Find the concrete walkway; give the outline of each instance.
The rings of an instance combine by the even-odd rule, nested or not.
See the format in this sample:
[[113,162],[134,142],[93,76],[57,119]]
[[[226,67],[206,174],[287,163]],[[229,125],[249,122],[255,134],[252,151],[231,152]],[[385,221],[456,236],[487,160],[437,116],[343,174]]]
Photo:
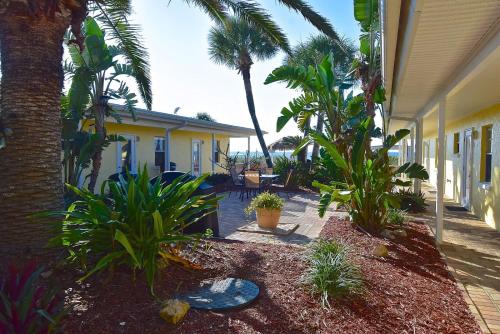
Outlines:
[[299,224],[298,230],[287,236],[280,236],[256,233],[236,231],[237,229],[255,220],[255,214],[249,217],[245,215],[244,210],[249,204],[251,199],[245,199],[242,201],[238,198],[238,194],[233,192],[229,198],[229,193],[223,193],[224,198],[219,203],[218,218],[219,216],[219,229],[221,237],[229,239],[265,243],[275,243],[300,245],[304,245],[317,238],[326,221],[333,211],[333,207],[323,218],[319,218],[317,208],[319,197],[317,194],[303,193],[291,193],[289,198],[285,195],[280,195],[285,201],[285,206],[281,216],[280,223],[294,223]]
[[[464,293],[464,297],[484,333],[500,333],[500,233],[495,230],[473,215],[467,212],[448,211],[445,207],[443,242],[439,247],[447,262],[453,275]],[[435,201],[434,190],[426,185],[422,190],[427,193],[427,198],[430,205],[426,214],[414,216],[416,220],[424,220],[435,233]],[[457,205],[448,200],[444,205]]]

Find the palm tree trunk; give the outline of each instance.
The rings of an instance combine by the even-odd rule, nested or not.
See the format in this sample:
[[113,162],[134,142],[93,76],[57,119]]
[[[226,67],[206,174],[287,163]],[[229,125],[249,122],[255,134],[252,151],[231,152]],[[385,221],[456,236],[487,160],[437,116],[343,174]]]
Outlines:
[[44,15],[28,16],[7,12],[0,15],[1,71],[2,75],[0,92],[1,124],[13,133],[6,139],[6,147],[0,151],[0,258],[4,254],[17,255],[25,252],[32,253],[41,251],[50,236],[51,225],[43,219],[30,217],[34,213],[47,210],[59,210],[63,208],[63,202],[60,99],[63,82],[62,62],[64,33],[69,24],[69,15]]
[[[320,112],[318,115],[317,121],[316,130],[318,133],[322,133],[323,132],[324,124],[324,113]],[[314,142],[312,153],[312,164],[314,164],[317,160],[319,156],[319,144],[316,142]]]
[[241,71],[243,78],[245,89],[248,107],[249,111],[256,133],[258,139],[267,164],[268,168],[273,168],[272,160],[270,156],[269,152],[265,143],[264,137],[256,116],[255,107],[253,96],[251,83],[250,76],[250,67],[246,68],[242,68]]

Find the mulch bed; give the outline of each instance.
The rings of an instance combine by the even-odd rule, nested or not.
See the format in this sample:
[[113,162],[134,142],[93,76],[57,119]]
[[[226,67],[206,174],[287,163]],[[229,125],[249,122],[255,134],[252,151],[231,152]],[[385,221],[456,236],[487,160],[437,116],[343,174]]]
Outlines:
[[[313,333],[481,333],[462,296],[435,248],[426,226],[410,223],[407,228],[408,236],[395,242],[371,237],[354,229],[348,222],[331,217],[322,232],[322,238],[342,240],[352,245],[353,261],[361,266],[366,282],[366,293],[359,299],[332,303],[332,309],[323,309],[317,298],[311,295],[298,281],[306,268],[303,258],[304,247],[273,245],[225,241],[214,241],[199,249],[194,256],[205,269],[200,271],[190,271],[174,265],[164,269],[156,285],[156,297],[152,297],[143,277],[139,275],[135,283],[131,281],[130,272],[116,271],[111,279],[105,274],[98,275],[81,284],[74,283],[77,272],[67,269],[55,270],[53,275],[65,289],[71,310],[65,321],[65,333]],[[166,324],[158,315],[161,300],[173,297],[197,286],[203,279],[228,277],[251,279],[262,289],[257,301],[245,309],[216,313],[191,309],[185,319],[176,326]],[[391,255],[385,259],[372,257],[371,253],[378,243],[386,244]]]

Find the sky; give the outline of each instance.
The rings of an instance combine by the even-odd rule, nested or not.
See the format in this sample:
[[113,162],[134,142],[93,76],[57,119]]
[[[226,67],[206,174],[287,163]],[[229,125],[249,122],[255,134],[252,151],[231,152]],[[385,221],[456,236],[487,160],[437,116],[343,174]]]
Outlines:
[[[133,0],[134,13],[131,20],[141,25],[145,44],[150,54],[150,60],[153,90],[153,110],[163,112],[172,113],[176,107],[180,107],[178,114],[184,116],[194,116],[199,112],[208,112],[217,122],[253,128],[247,107],[242,77],[234,70],[213,63],[209,58],[207,37],[210,27],[214,24],[206,14],[196,7],[189,6],[182,0],[157,0]],[[267,145],[286,135],[300,134],[292,121],[280,133],[276,133],[276,121],[282,108],[298,93],[280,84],[263,85],[264,80],[271,71],[282,64],[284,55],[281,51],[277,56],[266,62],[255,62],[251,69],[252,83],[257,116],[262,129],[268,133],[265,137]],[[339,35],[348,37],[356,41],[359,35],[359,28],[353,17],[353,5],[351,0],[308,0],[309,4],[317,11],[330,20]],[[261,5],[266,8],[286,34],[292,46],[319,32],[299,15],[278,4],[276,0],[260,0]],[[246,139],[231,140],[231,151],[244,151],[247,147]],[[251,138],[251,151],[260,150],[256,137]]]

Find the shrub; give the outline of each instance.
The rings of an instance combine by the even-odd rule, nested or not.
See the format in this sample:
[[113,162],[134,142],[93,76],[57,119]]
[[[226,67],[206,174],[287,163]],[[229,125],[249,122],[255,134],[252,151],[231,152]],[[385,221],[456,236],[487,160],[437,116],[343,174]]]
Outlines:
[[311,187],[314,176],[310,171],[310,164],[297,161],[291,159],[285,156],[279,156],[274,160],[273,169],[274,173],[278,175],[281,182],[286,182],[289,172],[293,168],[294,172],[291,176],[290,182],[289,186],[294,186]]
[[320,240],[312,244],[307,256],[307,261],[310,266],[303,277],[303,283],[310,287],[312,293],[320,295],[323,307],[330,307],[329,299],[340,299],[354,296],[363,292],[363,282],[360,269],[348,259],[349,248],[343,243],[332,241]]
[[425,212],[428,205],[425,202],[425,195],[421,192],[416,193],[408,189],[400,189],[396,194],[400,201],[400,209],[404,210],[408,212],[415,213]]
[[258,208],[275,209],[282,209],[284,205],[284,201],[276,194],[271,193],[267,192],[264,192],[253,198],[249,206],[245,210],[246,214],[250,214]]
[[387,222],[391,225],[399,226],[402,227],[406,219],[405,211],[398,209],[397,209],[392,208],[387,211]]
[[56,330],[60,320],[65,313],[64,306],[64,300],[58,296],[54,290],[45,288],[39,283],[40,275],[43,271],[43,267],[37,268],[33,261],[20,270],[13,265],[8,268],[6,277],[0,281],[0,333],[13,333],[17,334],[34,333],[50,333]]
[[231,176],[229,174],[221,173],[215,173],[210,175],[206,178],[206,182],[214,186],[216,185],[225,184],[231,179]]
[[[134,270],[145,270],[148,283],[153,294],[153,283],[159,258],[166,260],[177,260],[177,251],[171,250],[170,245],[175,244],[179,246],[199,239],[201,235],[184,235],[182,230],[216,209],[217,198],[209,198],[203,195],[193,196],[194,192],[204,180],[206,176],[189,181],[182,177],[163,187],[160,177],[153,185],[149,180],[146,166],[135,178],[129,175],[127,180],[120,176],[120,182],[108,181],[109,193],[105,192],[105,183],[101,189],[101,194],[96,195],[87,190],[68,186],[80,199],[72,204],[67,211],[62,212],[65,216],[58,236],[51,241],[52,245],[67,248],[69,261],[79,261],[86,270],[89,255],[97,259],[97,263],[81,280],[105,268],[111,268],[119,264],[126,264]],[[61,213],[50,213],[50,215],[60,215]]]

